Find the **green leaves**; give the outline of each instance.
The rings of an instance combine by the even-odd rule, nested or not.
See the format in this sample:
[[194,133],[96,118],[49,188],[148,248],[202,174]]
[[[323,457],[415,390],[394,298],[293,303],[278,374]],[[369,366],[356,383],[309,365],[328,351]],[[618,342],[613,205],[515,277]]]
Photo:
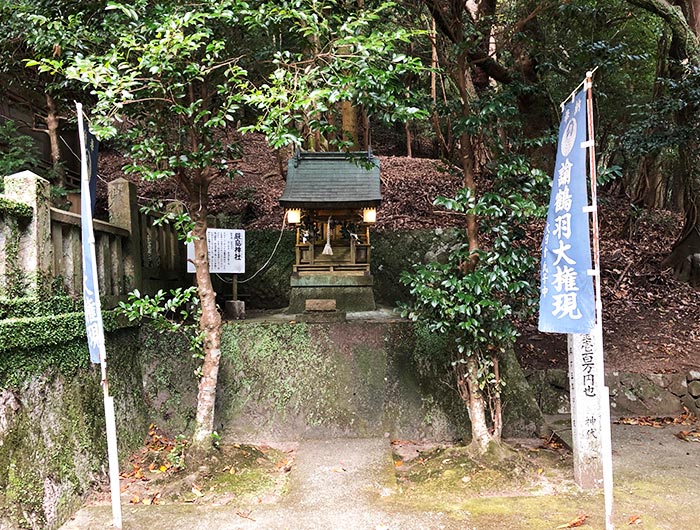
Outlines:
[[476,356],[479,360],[482,383],[496,380],[489,370],[490,356],[512,346],[517,335],[515,320],[528,314],[536,300],[534,251],[522,241],[524,225],[545,214],[545,209],[537,203],[537,199],[545,200],[548,177],[541,172],[531,168],[521,159],[516,157],[504,160],[497,168],[497,178],[489,191],[477,199],[469,189],[461,189],[454,198],[437,197],[435,204],[453,211],[476,215],[480,222],[482,232],[488,239],[490,245],[476,251],[479,258],[477,268],[467,273],[460,272],[460,264],[468,260],[473,251],[465,243],[453,249],[446,264],[430,263],[416,266],[413,271],[402,273],[400,281],[409,287],[414,300],[401,308],[402,316],[425,323],[432,332],[448,335],[455,343],[455,348],[463,357]]
[[130,322],[137,322],[144,318],[148,318],[159,332],[180,332],[190,341],[190,350],[194,357],[201,358],[203,334],[197,329],[196,322],[199,318],[200,313],[199,300],[196,287],[190,287],[186,289],[181,288],[173,289],[167,292],[160,290],[153,296],[142,295],[137,289],[129,293],[127,302],[120,302],[117,313],[126,316]]
[[276,147],[289,143],[299,145],[303,141],[296,129],[303,124],[313,132],[330,133],[336,130],[329,116],[338,111],[333,107],[343,100],[362,107],[368,114],[388,122],[422,118],[428,115],[412,94],[406,94],[404,77],[425,70],[420,60],[407,55],[399,48],[420,33],[388,24],[384,15],[394,4],[385,3],[374,9],[348,10],[340,3],[307,0],[297,2],[265,3],[260,9],[267,13],[267,20],[263,21],[256,13],[251,13],[247,19],[248,24],[259,24],[266,28],[271,24],[285,25],[290,41],[300,43],[296,50],[278,50],[273,61],[274,67],[265,82],[244,96],[246,103],[258,110],[259,116],[256,124],[244,127],[244,131],[258,131],[264,133],[271,144]]

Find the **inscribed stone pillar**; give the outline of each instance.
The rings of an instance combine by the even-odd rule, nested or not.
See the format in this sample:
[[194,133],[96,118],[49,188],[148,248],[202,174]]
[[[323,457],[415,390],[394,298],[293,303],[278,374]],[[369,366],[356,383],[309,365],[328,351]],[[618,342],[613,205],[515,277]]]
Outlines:
[[31,207],[33,211],[33,216],[27,227],[22,231],[18,257],[20,266],[25,273],[27,284],[26,295],[31,296],[40,296],[50,291],[53,259],[53,249],[51,237],[50,198],[50,189],[49,182],[30,171],[24,171],[5,178],[5,196],[9,199],[25,204]]
[[110,223],[129,231],[131,235],[125,243],[123,248],[124,256],[124,273],[126,280],[126,287],[128,291],[136,289],[143,290],[140,218],[136,198],[136,185],[120,177],[108,183],[108,199],[109,219]]

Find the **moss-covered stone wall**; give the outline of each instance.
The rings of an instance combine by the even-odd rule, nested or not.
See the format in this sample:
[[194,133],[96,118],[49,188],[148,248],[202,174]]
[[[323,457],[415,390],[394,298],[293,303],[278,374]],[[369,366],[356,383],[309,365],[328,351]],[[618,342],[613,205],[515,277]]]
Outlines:
[[[220,366],[215,427],[219,434],[236,441],[265,438],[291,439],[345,436],[389,436],[400,439],[457,439],[468,437],[469,425],[467,412],[451,382],[451,367],[428,363],[431,351],[448,346],[433,334],[423,332],[410,322],[374,322],[354,321],[337,323],[251,322],[242,321],[225,324],[222,333],[222,360]],[[197,391],[192,362],[185,352],[185,343],[145,328],[142,333],[145,398],[159,425],[174,434],[191,431]],[[504,399],[508,434],[532,434],[540,422],[541,416],[518,366],[509,366],[516,360],[509,358],[503,364],[514,392],[507,391]]]
[[[459,439],[469,436],[468,414],[451,384],[451,368],[430,362],[432,352],[449,346],[433,334],[423,332],[412,323],[397,319],[392,321],[354,321],[333,323],[263,322],[242,321],[224,324],[215,429],[225,438],[236,442],[263,438],[292,439],[345,436],[385,436],[400,439]],[[81,314],[71,299],[29,300],[0,301],[0,314],[21,316],[0,320],[0,364],[0,528],[15,529],[55,528],[73,512],[89,489],[106,478],[106,439],[99,367],[90,365]],[[186,338],[173,333],[161,334],[148,325],[133,329],[106,311],[107,347],[111,395],[115,396],[119,447],[122,458],[141,445],[151,421],[171,434],[192,434],[197,394],[196,362],[191,356]],[[509,383],[504,397],[507,434],[532,434],[540,415],[515,360],[509,358],[501,365]],[[44,312],[62,312],[51,319]]]
[[239,322],[225,326],[222,335],[222,362],[218,395],[217,422],[225,435],[237,439],[263,436],[284,439],[331,436],[391,436],[399,438],[427,437],[437,439],[458,438],[464,435],[465,415],[449,416],[455,409],[448,396],[435,390],[437,385],[421,378],[412,362],[410,354],[414,339],[408,323],[351,322],[327,324]]
[[[0,529],[55,529],[69,517],[94,485],[105,478],[107,465],[105,423],[100,368],[90,364],[84,328],[84,318],[70,298],[39,301],[35,299],[0,300],[0,411]],[[143,442],[148,420],[143,398],[137,329],[124,327],[124,323],[106,311],[105,318],[107,352],[109,363],[110,394],[114,396],[117,421],[118,443],[122,459]]]

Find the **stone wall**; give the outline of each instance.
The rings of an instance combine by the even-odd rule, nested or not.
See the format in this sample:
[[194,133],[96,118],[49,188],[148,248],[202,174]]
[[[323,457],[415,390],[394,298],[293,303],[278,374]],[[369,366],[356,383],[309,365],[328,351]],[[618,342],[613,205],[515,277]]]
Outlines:
[[[371,272],[374,279],[374,294],[376,302],[393,307],[399,301],[408,301],[409,289],[399,283],[400,274],[414,263],[426,263],[433,260],[444,261],[449,251],[459,240],[459,231],[452,229],[437,229],[431,230],[394,232],[382,231],[372,232],[371,237],[372,245]],[[253,230],[246,233],[246,273],[240,277],[246,283],[239,283],[238,291],[248,307],[261,309],[286,307],[289,303],[290,291],[290,279],[295,258],[294,241],[294,231],[286,230],[281,237],[279,231],[261,230]],[[229,278],[219,278],[215,276],[213,280],[218,294],[230,295],[231,289]],[[247,280],[261,268],[272,254],[279,239],[280,243],[269,265],[254,278]]]
[[[4,381],[0,388],[0,527],[4,530],[26,529],[39,530],[57,528],[70,516],[97,484],[105,482],[107,470],[106,441],[103,401],[99,366],[89,365],[87,348],[83,338],[56,345],[36,346],[32,348],[14,348],[2,351],[2,363],[14,368],[0,370]],[[107,334],[107,352],[110,359],[110,392],[115,398],[119,450],[122,461],[143,442],[148,423],[143,397],[137,335],[135,329],[120,329]],[[44,358],[48,362],[36,362],[36,358]]]
[[[686,409],[695,415],[700,417],[700,371],[692,371],[685,373],[642,374],[626,372],[612,371],[606,373],[606,384],[610,390],[611,416],[616,417],[640,415],[671,416],[682,413]],[[569,396],[569,382],[567,372],[561,369],[552,369],[531,372],[527,374],[527,379],[534,391],[539,406],[544,414],[566,414],[570,413]]]
[[[437,366],[427,363],[437,348],[444,347],[433,334],[419,333],[413,323],[398,320],[390,322],[353,321],[323,324],[318,323],[262,322],[243,321],[224,325],[222,332],[222,359],[220,368],[215,429],[229,440],[291,439],[346,436],[353,437],[384,436],[400,439],[454,440],[469,437],[468,415],[455,389],[445,382],[452,378],[450,365]],[[144,329],[140,340],[143,345],[144,395],[158,425],[175,435],[192,429],[197,388],[189,356],[183,353],[186,344],[177,338]],[[512,355],[503,362],[502,374],[508,381],[504,398],[505,429],[508,436],[526,436],[534,434],[542,423],[542,418],[519,366]]]
[[[76,297],[81,294],[83,282],[82,264],[81,215],[51,207],[49,182],[28,170],[3,178],[5,193],[0,196],[0,296],[10,297],[31,296],[41,298],[61,291]],[[132,289],[151,294],[162,288],[167,289],[189,284],[190,280],[185,271],[185,247],[178,239],[174,227],[166,223],[155,225],[156,215],[139,213],[136,201],[136,186],[122,178],[108,183],[110,223],[93,220],[97,271],[103,308],[115,307]]]

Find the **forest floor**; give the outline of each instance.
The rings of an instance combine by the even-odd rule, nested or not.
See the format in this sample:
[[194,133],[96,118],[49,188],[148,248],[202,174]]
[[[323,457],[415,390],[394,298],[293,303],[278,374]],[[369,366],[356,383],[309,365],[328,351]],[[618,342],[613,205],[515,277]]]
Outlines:
[[[637,210],[632,208],[628,199],[618,194],[610,196],[603,188],[599,193],[599,209],[604,341],[606,356],[606,369],[640,373],[685,372],[700,365],[700,291],[673,278],[671,271],[662,268],[661,263],[668,254],[681,226],[681,217],[674,212]],[[464,218],[433,206],[433,200],[437,195],[453,196],[462,183],[459,173],[439,160],[385,156],[377,149],[380,158],[383,202],[379,209],[376,231],[390,231],[462,226]],[[233,179],[219,179],[211,186],[211,213],[237,219],[245,229],[280,228],[284,212],[278,202],[283,190],[287,154],[272,151],[260,135],[248,135],[243,141],[244,153],[236,168],[240,174]],[[535,319],[521,325],[521,335],[516,346],[518,356],[525,369],[566,368],[566,336],[538,333]],[[182,200],[182,191],[161,184],[139,182],[140,199],[166,196],[173,200]],[[101,157],[99,170],[103,179],[110,180],[121,176],[131,178],[120,170],[125,160],[113,152]],[[534,221],[525,239],[535,255],[539,255],[543,221]],[[106,202],[106,186],[98,186],[98,204]]]

